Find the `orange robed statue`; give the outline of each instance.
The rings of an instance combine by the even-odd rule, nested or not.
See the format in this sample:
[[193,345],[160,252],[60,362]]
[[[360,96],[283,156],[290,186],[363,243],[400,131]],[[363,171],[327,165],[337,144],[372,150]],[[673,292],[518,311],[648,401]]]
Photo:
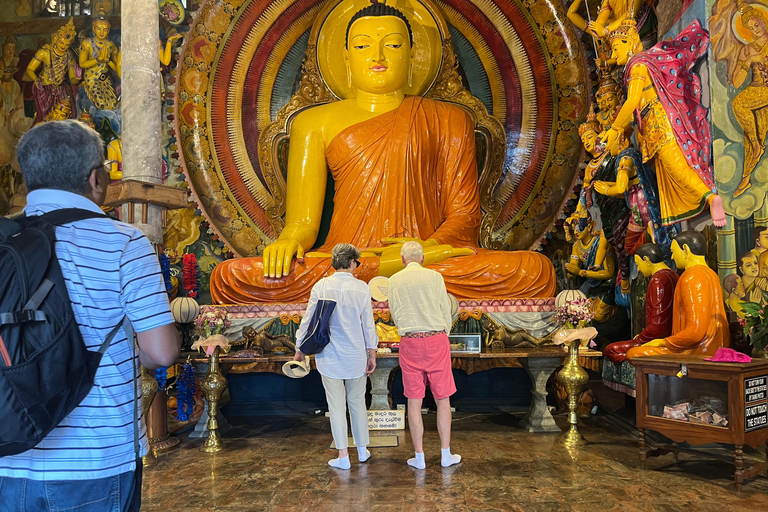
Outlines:
[[[211,294],[216,303],[292,302],[307,301],[313,284],[331,272],[329,252],[336,243],[346,242],[361,248],[363,259],[356,276],[367,281],[377,275],[390,276],[402,268],[399,249],[404,241],[415,240],[424,246],[425,264],[443,275],[447,290],[459,298],[553,297],[556,286],[553,266],[546,257],[530,251],[502,252],[479,249],[478,244],[481,216],[474,138],[474,121],[461,107],[419,97],[405,96],[403,90],[410,77],[413,38],[410,23],[401,11],[381,3],[375,3],[355,13],[347,28],[347,46],[342,52],[348,71],[349,84],[357,87],[356,97],[311,108],[297,115],[291,127],[291,147],[288,160],[286,224],[278,239],[264,250],[263,257],[228,260],[214,268],[211,278]],[[329,231],[323,247],[305,255],[316,243],[320,227],[328,167],[335,181],[334,209]]]
[[673,319],[672,334],[666,338],[654,340],[641,346],[632,348],[627,353],[627,358],[631,361],[634,357],[683,354],[712,355],[719,348],[729,346],[729,330],[719,278],[717,274],[707,266],[705,259],[707,243],[704,235],[695,231],[685,231],[676,236],[671,245],[673,259],[679,268],[685,269],[675,288],[673,303]]

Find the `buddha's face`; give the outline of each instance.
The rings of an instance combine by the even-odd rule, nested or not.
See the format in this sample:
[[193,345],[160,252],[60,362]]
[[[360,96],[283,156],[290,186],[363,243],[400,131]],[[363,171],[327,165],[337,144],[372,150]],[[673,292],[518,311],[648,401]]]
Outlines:
[[612,92],[605,92],[597,95],[597,100],[598,106],[601,112],[609,112],[615,109],[619,104],[619,98],[617,94]]
[[742,258],[740,268],[743,276],[748,277],[757,277],[759,273],[758,263],[757,259],[753,254],[749,253]]
[[589,153],[594,154],[596,149],[596,145],[598,137],[596,132],[593,130],[586,130],[581,137],[584,147]]
[[633,45],[629,38],[616,38],[611,42],[612,54],[612,58],[616,59],[617,65],[622,66],[628,62]]
[[650,278],[653,274],[653,263],[646,257],[640,257],[639,255],[635,255],[634,260],[638,269],[646,278]]
[[92,28],[94,35],[95,39],[100,42],[105,41],[109,34],[111,26],[107,21],[102,20],[98,20],[92,24]]
[[407,82],[412,54],[406,25],[400,18],[393,16],[362,17],[353,23],[349,30],[348,45],[345,55],[354,85],[360,90],[370,93],[379,94],[394,92],[403,88]]
[[752,16],[746,21],[745,25],[748,30],[757,38],[758,38],[766,34],[766,22],[762,17],[758,16]]
[[680,247],[677,241],[673,241],[670,247],[671,249],[672,257],[679,270],[680,269],[685,269],[685,265],[687,257],[687,253],[684,249]]

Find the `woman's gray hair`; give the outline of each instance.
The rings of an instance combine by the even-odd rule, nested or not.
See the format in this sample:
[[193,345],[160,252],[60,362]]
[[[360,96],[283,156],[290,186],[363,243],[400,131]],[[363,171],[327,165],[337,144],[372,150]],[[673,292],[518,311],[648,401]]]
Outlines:
[[406,263],[413,262],[418,262],[420,263],[423,259],[423,249],[422,245],[417,242],[413,241],[408,241],[403,244],[401,248],[401,256],[405,261]]
[[102,140],[97,132],[77,120],[64,120],[43,123],[31,128],[19,141],[16,152],[19,166],[29,191],[46,188],[66,191],[81,195],[88,191],[88,179],[92,170],[101,167],[104,162],[104,149]]
[[334,246],[332,250],[332,259],[331,263],[334,269],[338,270],[341,269],[348,269],[353,261],[360,258],[360,252],[354,245],[343,243],[341,243]]

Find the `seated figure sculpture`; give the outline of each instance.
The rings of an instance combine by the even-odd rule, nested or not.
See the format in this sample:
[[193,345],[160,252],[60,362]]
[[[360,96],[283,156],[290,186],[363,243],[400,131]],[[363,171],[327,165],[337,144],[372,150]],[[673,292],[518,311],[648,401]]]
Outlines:
[[664,253],[662,247],[652,243],[648,243],[639,247],[633,256],[639,271],[649,280],[646,296],[645,307],[645,328],[631,340],[613,343],[604,348],[604,354],[610,361],[620,364],[626,359],[627,350],[642,345],[656,339],[664,338],[672,334],[673,316],[673,300],[674,292],[678,279],[678,274],[669,268],[664,262]]
[[[286,223],[278,239],[264,250],[263,257],[232,259],[217,265],[211,275],[211,295],[218,304],[243,304],[259,302],[306,302],[313,284],[331,271],[329,249],[339,242],[350,243],[361,249],[363,262],[356,276],[367,281],[377,275],[390,276],[402,268],[399,245],[411,239],[424,245],[425,265],[443,274],[447,290],[459,298],[553,297],[556,285],[553,264],[544,256],[530,251],[510,252],[492,251],[478,248],[481,215],[472,118],[459,106],[403,94],[413,56],[411,25],[401,11],[383,4],[375,3],[355,13],[347,28],[347,46],[342,52],[349,69],[348,81],[357,88],[356,97],[304,110],[293,120],[288,161]],[[335,181],[334,209],[324,246],[311,253],[320,229],[328,167]]]
[[653,340],[641,346],[631,348],[627,353],[627,358],[631,361],[636,357],[666,355],[712,355],[718,348],[730,346],[729,327],[725,310],[722,290],[718,275],[708,267],[705,259],[707,243],[703,234],[689,230],[681,233],[675,237],[671,247],[673,257],[678,269],[685,269],[676,286],[673,301],[672,335]]
[[612,54],[618,65],[625,65],[625,80],[627,87],[627,98],[613,124],[604,136],[605,146],[615,154],[619,153],[618,141],[637,111],[637,136],[643,157],[643,162],[654,161],[657,176],[662,224],[669,225],[697,216],[708,205],[714,225],[723,227],[726,221],[721,199],[716,193],[710,162],[710,132],[706,111],[700,104],[701,92],[700,80],[689,70],[700,56],[706,53],[708,37],[696,20],[672,41],[662,41],[648,51],[644,51],[633,20],[625,19],[611,34]]

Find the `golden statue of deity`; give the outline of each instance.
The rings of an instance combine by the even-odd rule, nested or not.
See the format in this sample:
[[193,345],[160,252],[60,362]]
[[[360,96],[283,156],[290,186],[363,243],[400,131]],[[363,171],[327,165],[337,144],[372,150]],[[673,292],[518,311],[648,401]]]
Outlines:
[[[390,276],[402,268],[400,245],[412,239],[424,245],[425,265],[443,274],[448,291],[460,298],[542,297],[554,295],[556,284],[552,263],[541,254],[525,251],[505,253],[478,248],[481,216],[474,134],[475,120],[463,109],[455,105],[404,94],[405,85],[416,78],[411,73],[414,57],[412,22],[399,10],[376,1],[346,20],[346,46],[339,49],[347,69],[347,85],[356,90],[354,97],[304,110],[292,120],[287,175],[287,200],[285,226],[277,240],[265,248],[262,258],[246,258],[225,261],[214,269],[211,278],[211,295],[217,303],[245,303],[261,301],[307,301],[312,285],[330,271],[330,249],[339,242],[353,243],[364,254],[358,276],[366,281],[377,275]],[[328,167],[335,181],[333,213],[326,241],[316,252],[309,252],[317,240],[323,210]]]
[[[75,58],[70,49],[76,38],[76,32],[73,20],[71,18],[68,22],[52,35],[52,43],[44,45],[31,60],[26,70],[29,79],[34,82],[33,92],[36,109],[35,124],[45,120],[52,109],[66,98],[71,106],[75,104],[73,85],[79,81],[75,67]],[[76,111],[72,108],[69,118],[76,118]]]
[[[627,97],[613,124],[604,137],[607,148],[617,155],[620,150],[619,141],[620,135],[629,128],[634,112],[639,112],[636,133],[645,163],[653,158],[657,175],[662,223],[668,225],[696,216],[708,206],[715,226],[725,226],[725,214],[720,197],[716,194],[710,160],[710,133],[706,113],[700,102],[700,84],[698,78],[690,72],[690,68],[707,49],[708,37],[696,20],[673,41],[662,41],[645,53],[633,19],[623,21],[610,35],[612,54],[618,65],[625,65],[625,81],[627,85]],[[674,82],[680,86],[657,87],[657,83]]]
[[79,58],[79,63],[84,72],[84,85],[88,100],[97,110],[116,110],[119,104],[113,81],[112,74],[119,76],[120,72],[120,52],[114,42],[108,39],[111,28],[111,24],[105,16],[99,14],[92,22],[92,28],[93,36],[85,39],[80,43]]

